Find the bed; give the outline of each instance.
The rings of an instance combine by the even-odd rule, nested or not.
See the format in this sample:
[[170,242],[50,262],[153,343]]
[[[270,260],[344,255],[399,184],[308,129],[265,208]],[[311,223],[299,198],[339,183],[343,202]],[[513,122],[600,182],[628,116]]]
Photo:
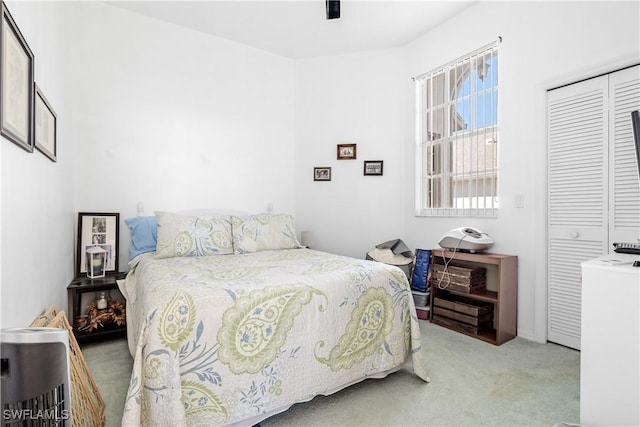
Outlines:
[[143,425],[251,425],[287,409],[293,404],[310,400],[317,395],[327,395],[368,378],[381,378],[402,368],[409,368],[424,381],[428,381],[417,319],[408,281],[402,270],[385,264],[341,256],[301,247],[297,241],[292,218],[286,215],[191,217],[156,213],[158,242],[148,246],[154,251],[134,255],[127,278],[120,287],[127,300],[128,337],[134,364],[122,422],[122,426]]

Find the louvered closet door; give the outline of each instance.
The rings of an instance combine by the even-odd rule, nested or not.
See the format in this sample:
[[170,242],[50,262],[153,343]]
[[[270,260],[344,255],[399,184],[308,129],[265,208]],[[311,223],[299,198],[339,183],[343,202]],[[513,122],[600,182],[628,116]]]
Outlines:
[[607,106],[608,78],[604,76],[578,83],[548,92],[548,230],[548,340],[576,349],[580,348],[581,302],[581,262],[598,257],[606,253],[607,240],[607,197],[608,119]]
[[611,217],[609,225],[609,248],[613,242],[635,242],[640,235],[640,188],[631,122],[630,111],[640,110],[640,65],[631,68],[616,72],[611,74],[609,80],[609,98],[610,102],[609,129],[609,141],[610,175],[609,188],[611,211]]

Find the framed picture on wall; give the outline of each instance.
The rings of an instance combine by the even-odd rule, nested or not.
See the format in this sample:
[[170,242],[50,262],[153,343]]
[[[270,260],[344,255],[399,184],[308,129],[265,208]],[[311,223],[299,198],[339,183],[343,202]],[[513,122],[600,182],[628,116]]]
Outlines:
[[339,160],[352,159],[356,159],[356,144],[337,144],[337,159]]
[[76,265],[76,277],[87,273],[87,250],[92,247],[97,246],[106,251],[106,266],[105,273],[118,273],[119,226],[119,213],[92,213],[80,212],[78,216],[77,250]]
[[364,161],[364,175],[381,176],[383,175],[383,161]]
[[57,144],[56,135],[57,117],[55,112],[38,86],[34,83],[35,89],[35,147],[53,161],[57,162]]
[[34,58],[33,54],[14,21],[4,2],[1,2],[2,18],[0,22],[0,119],[0,134],[17,145],[29,152],[33,152],[34,138],[33,132],[34,92]]
[[331,181],[331,167],[314,167],[314,181]]

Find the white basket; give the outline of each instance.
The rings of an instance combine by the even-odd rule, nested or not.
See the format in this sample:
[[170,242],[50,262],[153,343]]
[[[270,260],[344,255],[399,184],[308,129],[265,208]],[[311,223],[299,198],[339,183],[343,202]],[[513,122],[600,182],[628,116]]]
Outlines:
[[427,292],[422,292],[414,290],[412,290],[413,300],[414,298],[414,304],[415,306],[424,307],[429,305],[429,293]]

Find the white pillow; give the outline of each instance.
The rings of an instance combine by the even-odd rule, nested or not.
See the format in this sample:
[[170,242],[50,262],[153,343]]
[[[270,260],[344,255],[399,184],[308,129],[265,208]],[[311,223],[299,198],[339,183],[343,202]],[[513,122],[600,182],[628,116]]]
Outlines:
[[250,253],[271,250],[299,248],[301,247],[296,237],[294,221],[292,216],[287,214],[259,214],[243,217],[235,216],[231,216],[233,238],[234,254]]
[[158,237],[156,258],[164,258],[190,256],[225,255],[233,253],[231,216],[189,216],[166,212],[156,212],[157,232]]

